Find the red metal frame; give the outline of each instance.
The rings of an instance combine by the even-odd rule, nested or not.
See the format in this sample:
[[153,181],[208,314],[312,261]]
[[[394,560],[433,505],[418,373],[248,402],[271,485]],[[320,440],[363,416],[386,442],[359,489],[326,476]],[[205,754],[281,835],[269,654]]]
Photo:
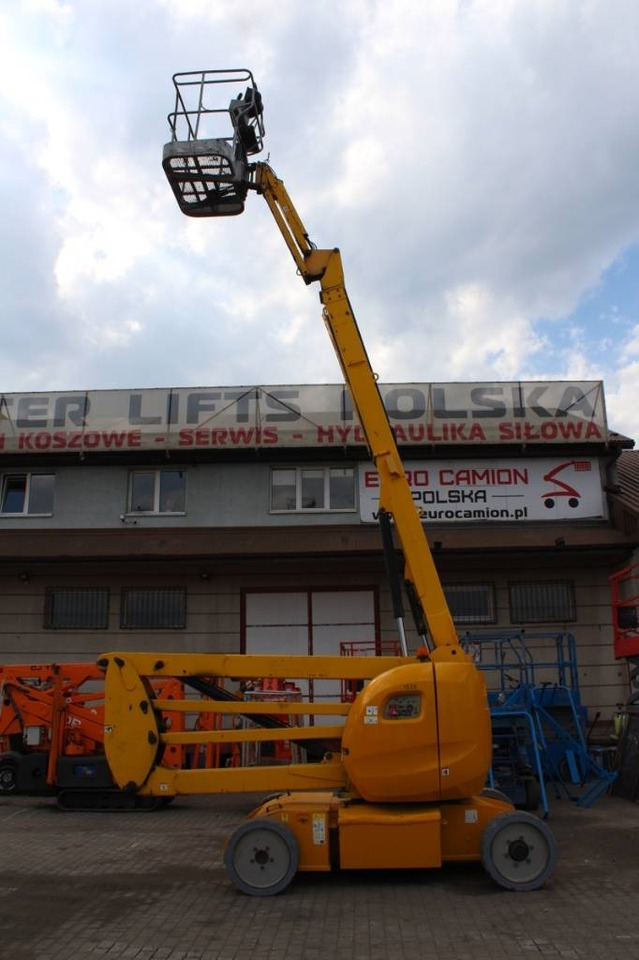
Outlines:
[[[340,646],[340,656],[402,656],[401,643],[398,639],[379,639],[375,641],[341,641]],[[341,686],[341,702],[354,702],[362,684],[357,681],[343,679]]]
[[632,564],[611,576],[609,580],[611,592],[612,620],[614,640],[614,652],[617,659],[639,656],[639,564]]

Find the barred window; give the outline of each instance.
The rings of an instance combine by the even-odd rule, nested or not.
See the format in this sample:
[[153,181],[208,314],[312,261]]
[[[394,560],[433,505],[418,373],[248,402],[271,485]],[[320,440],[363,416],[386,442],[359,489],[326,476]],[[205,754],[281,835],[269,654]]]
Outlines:
[[45,608],[44,625],[45,629],[107,629],[109,613],[109,588],[48,588],[45,595]]
[[184,629],[186,625],[186,590],[182,588],[157,589],[153,588],[144,589],[132,588],[123,590],[122,594],[120,626],[124,629]]
[[496,612],[494,588],[492,584],[484,583],[465,583],[463,584],[448,584],[443,587],[448,605],[455,623],[463,624],[478,623],[496,623]]
[[510,619],[512,623],[520,624],[529,623],[563,623],[576,620],[576,610],[573,583],[568,581],[548,581],[546,582],[514,583],[509,584],[510,607]]
[[292,511],[327,511],[354,510],[356,505],[355,490],[355,471],[353,467],[321,467],[310,467],[274,468],[271,472],[271,512]]

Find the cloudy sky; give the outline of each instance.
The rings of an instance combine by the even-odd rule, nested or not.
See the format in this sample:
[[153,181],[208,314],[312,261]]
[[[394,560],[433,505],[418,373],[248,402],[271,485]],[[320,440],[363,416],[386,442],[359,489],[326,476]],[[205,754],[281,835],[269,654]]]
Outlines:
[[270,164],[285,182],[315,244],[342,250],[349,293],[375,369],[384,382],[515,379],[604,379],[611,427],[639,439],[639,4],[634,0],[324,0],[3,0],[0,9],[1,378],[1,392],[131,387],[337,382],[341,377],[321,320],[316,288],[303,285],[263,200],[252,194],[240,218],[195,220],[181,215],[161,169],[162,145],[170,137],[165,117],[173,105],[172,73],[211,68],[250,67],[263,94]]

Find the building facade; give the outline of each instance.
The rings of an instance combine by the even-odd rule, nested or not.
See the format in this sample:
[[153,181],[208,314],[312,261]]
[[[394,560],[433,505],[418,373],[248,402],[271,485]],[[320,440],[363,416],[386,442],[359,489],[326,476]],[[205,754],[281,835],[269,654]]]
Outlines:
[[[276,386],[5,395],[0,399],[0,660],[7,662],[95,659],[107,649],[335,654],[352,642],[383,646],[395,640],[396,629],[376,518],[378,483],[353,406],[343,386]],[[638,542],[637,527],[620,521],[618,458],[632,443],[608,430],[601,382],[393,384],[380,387],[453,615],[464,638],[523,636],[531,656],[542,665],[552,660],[557,637],[568,633],[575,637],[582,701],[604,721],[625,698],[627,675],[613,655],[608,576],[629,561]],[[407,621],[410,648],[422,642]],[[313,694],[333,695],[329,685]]]

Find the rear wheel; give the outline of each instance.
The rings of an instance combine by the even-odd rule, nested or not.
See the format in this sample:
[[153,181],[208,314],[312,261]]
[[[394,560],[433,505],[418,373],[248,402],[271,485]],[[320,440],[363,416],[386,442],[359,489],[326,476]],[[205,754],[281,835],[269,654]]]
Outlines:
[[293,833],[278,820],[258,819],[246,822],[235,831],[228,844],[225,854],[225,864],[230,877],[235,885],[245,893],[254,896],[270,896],[281,892],[288,886],[296,873],[299,859],[298,845]]
[[539,784],[534,777],[529,777],[525,779],[526,802],[525,809],[529,811],[533,811],[538,810],[541,798],[541,793]]
[[17,788],[17,784],[18,770],[17,765],[12,761],[6,760],[0,762],[0,795],[5,795],[15,793]]
[[482,863],[489,874],[500,886],[513,891],[528,891],[538,889],[549,879],[554,870],[556,855],[556,845],[552,833],[544,822],[524,811],[499,816],[492,820],[484,831],[482,838]]

